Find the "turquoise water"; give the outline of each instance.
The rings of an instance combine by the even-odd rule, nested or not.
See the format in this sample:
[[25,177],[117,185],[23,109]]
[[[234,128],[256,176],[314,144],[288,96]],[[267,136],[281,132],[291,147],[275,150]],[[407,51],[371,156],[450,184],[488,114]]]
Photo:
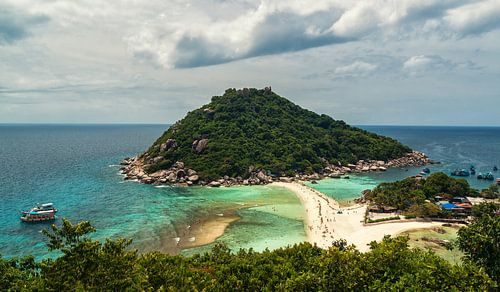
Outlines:
[[[231,239],[224,239],[230,246],[244,245],[249,246],[262,244],[262,240],[270,237],[268,230],[274,229],[274,235],[282,245],[306,240],[300,215],[302,207],[295,195],[283,189],[266,187],[226,188],[217,189],[203,188],[161,188],[122,180],[117,165],[124,157],[134,155],[146,149],[167,127],[160,125],[0,125],[0,160],[2,164],[0,175],[0,219],[2,223],[0,230],[0,254],[10,257],[32,254],[40,258],[47,256],[44,236],[39,231],[48,228],[50,224],[27,224],[19,221],[19,211],[31,207],[38,202],[54,202],[59,210],[58,216],[67,218],[74,222],[89,220],[98,229],[94,237],[100,239],[108,237],[125,237],[133,239],[133,246],[142,251],[157,250],[174,253],[180,252],[183,242],[192,237],[186,230],[190,226],[226,213],[233,213],[242,217],[241,221],[230,228],[227,236],[245,230],[247,237],[237,236],[239,244],[231,244]],[[293,219],[256,208],[265,204],[274,205],[280,209],[292,204],[298,217]],[[260,227],[263,222],[267,224],[265,229]],[[253,207],[248,212],[242,208]]]
[[[405,126],[361,126],[366,130],[394,138],[414,149],[424,152],[432,159],[441,162],[440,164],[428,166],[432,172],[442,171],[448,174],[455,169],[469,168],[473,164],[479,172],[490,172],[495,165],[500,166],[500,127],[449,127]],[[326,179],[315,184],[307,184],[310,186],[321,191],[342,202],[346,202],[361,196],[361,192],[366,189],[372,189],[381,182],[400,180],[408,176],[416,175],[423,169],[419,168],[408,167],[400,169],[390,169],[385,172],[376,172],[359,175],[350,175],[350,180],[338,179]],[[484,189],[493,183],[491,181],[477,180],[475,176],[465,178],[473,188]],[[500,177],[500,172],[494,172],[495,177]]]
[[[302,221],[304,212],[297,198],[287,190],[263,186],[212,189],[208,188],[162,188],[125,181],[118,173],[118,164],[125,156],[132,156],[143,151],[165,130],[166,125],[0,125],[0,221],[0,253],[4,256],[19,256],[32,254],[40,258],[47,257],[44,236],[39,232],[49,224],[22,224],[19,219],[19,211],[28,209],[38,202],[54,202],[59,209],[58,217],[66,217],[73,221],[88,220],[97,228],[96,238],[115,237],[125,237],[134,239],[134,246],[141,251],[157,250],[174,253],[182,252],[187,254],[203,251],[212,246],[184,249],[198,236],[190,231],[200,223],[226,216],[237,216],[241,219],[231,224],[216,242],[223,242],[232,248],[254,248],[259,250],[292,244],[306,239]],[[370,127],[367,129],[399,139],[414,148],[425,152],[443,164],[430,167],[432,171],[447,171],[475,164],[478,170],[485,172],[495,164],[500,165],[500,128],[384,127]],[[349,200],[358,196],[362,190],[373,187],[379,182],[399,179],[418,173],[419,169],[410,168],[350,177],[350,180],[322,180],[315,187],[341,200]],[[470,183],[475,187],[487,187],[489,183],[470,178]]]

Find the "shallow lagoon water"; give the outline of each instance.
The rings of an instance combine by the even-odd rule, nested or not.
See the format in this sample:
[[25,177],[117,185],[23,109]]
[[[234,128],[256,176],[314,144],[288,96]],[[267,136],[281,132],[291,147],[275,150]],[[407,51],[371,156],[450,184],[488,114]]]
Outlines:
[[[239,216],[240,220],[233,222],[216,242],[225,242],[231,249],[250,248],[260,250],[293,244],[305,240],[303,210],[298,199],[291,193],[283,189],[269,187],[205,188],[190,188],[156,187],[123,180],[118,173],[118,164],[125,156],[132,156],[143,151],[166,129],[166,125],[0,125],[0,221],[0,254],[10,257],[32,254],[39,258],[48,257],[44,236],[39,232],[50,224],[24,224],[19,221],[19,211],[31,207],[38,202],[54,202],[59,209],[58,217],[65,217],[75,222],[88,219],[97,229],[94,237],[100,239],[108,237],[125,237],[134,239],[133,246],[142,251],[157,250],[174,253],[181,252],[182,246],[177,245],[178,241],[192,239],[187,229],[203,221],[226,215]],[[414,148],[428,153],[432,159],[441,160],[443,164],[430,167],[432,171],[462,168],[474,163],[479,171],[485,171],[494,164],[500,165],[500,128],[463,128],[376,127],[367,129],[399,139]],[[340,200],[349,200],[358,196],[362,190],[374,187],[378,182],[395,180],[418,173],[419,169],[398,170],[394,169],[383,173],[372,173],[357,177],[352,175],[350,180],[324,180],[312,186]],[[208,250],[213,244],[204,247],[187,249],[182,252],[188,254]],[[489,183],[469,178],[469,182],[475,187],[487,187]]]
[[165,125],[4,125],[0,128],[0,160],[2,164],[0,175],[0,219],[2,223],[0,230],[0,254],[8,257],[32,254],[41,259],[48,256],[42,229],[49,228],[50,223],[26,224],[19,221],[19,211],[31,207],[38,202],[54,202],[59,210],[58,218],[66,217],[73,222],[88,220],[98,229],[93,238],[120,237],[132,238],[134,247],[144,252],[154,250],[175,253],[179,253],[183,245],[177,245],[177,240],[191,240],[188,227],[224,214],[236,214],[242,218],[230,227],[222,240],[234,248],[244,242],[245,246],[260,246],[268,240],[272,229],[279,246],[305,240],[300,203],[296,196],[284,189],[267,187],[199,188],[156,187],[123,180],[119,173],[118,163],[126,156],[132,156],[146,149],[165,129]]

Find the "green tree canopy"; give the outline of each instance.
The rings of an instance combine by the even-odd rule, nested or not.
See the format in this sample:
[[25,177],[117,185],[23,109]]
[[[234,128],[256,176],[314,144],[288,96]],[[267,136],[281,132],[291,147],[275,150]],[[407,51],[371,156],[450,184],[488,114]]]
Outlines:
[[[240,90],[228,89],[223,96],[214,96],[209,104],[190,112],[182,119],[169,128],[149,149],[142,157],[145,161],[149,172],[169,168],[177,161],[183,161],[187,167],[196,170],[204,178],[214,179],[227,175],[231,177],[246,176],[250,167],[267,170],[277,175],[319,171],[325,166],[325,160],[337,164],[338,162],[349,163],[364,159],[387,160],[403,156],[412,150],[393,139],[377,135],[348,125],[342,121],[304,109],[269,90],[247,89]],[[208,138],[206,146],[196,150],[196,142]]]
[[60,257],[36,263],[33,258],[0,260],[0,291],[226,291],[240,290],[245,291],[374,291],[397,291],[401,290],[420,291],[485,291],[496,285],[483,270],[470,261],[460,265],[452,265],[430,251],[408,248],[408,237],[386,238],[380,243],[372,242],[370,251],[361,253],[341,240],[336,242],[327,251],[307,243],[299,244],[271,251],[256,252],[250,249],[233,252],[223,245],[217,244],[211,252],[190,257],[168,255],[156,252],[141,254],[127,247],[130,241],[122,239],[108,239],[103,243],[90,239],[87,235],[94,230],[87,221],[74,225],[65,220],[61,228],[53,226],[48,247],[63,251]]

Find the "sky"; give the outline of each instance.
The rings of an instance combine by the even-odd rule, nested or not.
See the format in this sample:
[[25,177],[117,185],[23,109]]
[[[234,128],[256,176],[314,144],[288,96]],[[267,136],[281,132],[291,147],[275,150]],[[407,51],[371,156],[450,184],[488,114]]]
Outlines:
[[364,0],[314,1],[294,0],[280,1],[208,0],[203,1],[127,0],[100,1],[96,0],[0,0],[0,123],[172,123],[182,118],[187,112],[209,102],[212,95],[221,95],[228,88],[272,86],[273,91],[308,109],[354,124],[413,125],[477,125],[500,126],[500,0]]

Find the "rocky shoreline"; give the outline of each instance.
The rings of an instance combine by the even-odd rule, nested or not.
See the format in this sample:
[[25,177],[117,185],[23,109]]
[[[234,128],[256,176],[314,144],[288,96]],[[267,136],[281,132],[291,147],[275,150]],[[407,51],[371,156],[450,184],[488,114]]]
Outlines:
[[195,170],[185,167],[184,163],[180,161],[176,162],[171,168],[164,170],[160,170],[153,173],[147,173],[144,168],[144,161],[138,157],[126,158],[122,161],[120,171],[125,176],[124,180],[135,180],[146,184],[165,185],[188,186],[197,185],[215,187],[241,185],[263,185],[278,181],[284,182],[303,181],[311,181],[320,180],[327,177],[334,178],[348,178],[349,173],[358,173],[380,171],[385,171],[389,168],[407,167],[412,166],[417,167],[435,163],[431,160],[422,152],[414,151],[402,157],[388,161],[366,160],[360,160],[355,164],[339,165],[328,164],[321,173],[305,174],[297,174],[291,177],[278,177],[269,175],[263,170],[248,169],[250,174],[248,178],[238,177],[230,177],[226,176],[220,179],[212,181],[204,180]]

